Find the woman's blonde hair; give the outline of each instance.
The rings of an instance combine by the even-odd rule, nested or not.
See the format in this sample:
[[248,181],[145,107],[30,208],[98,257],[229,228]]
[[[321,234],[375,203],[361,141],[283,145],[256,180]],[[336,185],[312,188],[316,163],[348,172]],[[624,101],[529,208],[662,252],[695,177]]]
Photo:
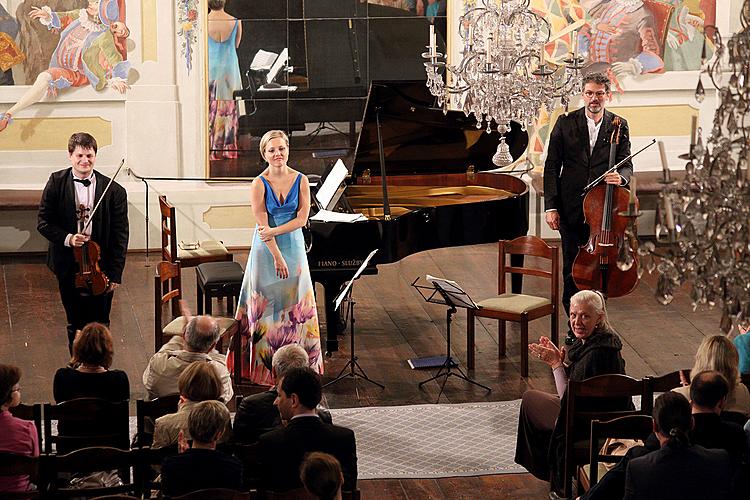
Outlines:
[[280,130],[270,130],[265,133],[262,137],[260,141],[259,146],[260,153],[262,158],[265,159],[264,153],[267,145],[272,139],[281,138],[285,141],[287,148],[289,147],[289,140],[287,135],[284,131]]
[[602,315],[602,320],[596,326],[609,330],[613,330],[608,320],[608,317],[606,309],[606,303],[603,296],[600,292],[591,290],[582,290],[571,296],[571,304],[574,302],[579,304],[583,304],[593,308],[597,315]]
[[729,397],[733,395],[735,387],[740,380],[740,376],[738,367],[739,363],[739,355],[733,343],[726,337],[722,335],[714,335],[703,339],[695,355],[695,362],[691,372],[691,378],[703,371],[716,371],[722,374],[727,380],[730,386]]

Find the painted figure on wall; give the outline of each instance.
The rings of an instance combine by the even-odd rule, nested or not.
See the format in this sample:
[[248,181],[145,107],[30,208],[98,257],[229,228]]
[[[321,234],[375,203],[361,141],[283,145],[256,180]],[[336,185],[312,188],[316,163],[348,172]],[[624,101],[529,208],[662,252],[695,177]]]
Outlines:
[[[704,39],[703,35],[705,26],[712,26],[715,22],[715,16],[716,4],[715,0],[669,0],[668,2],[674,9],[670,18],[669,29],[667,36],[664,56],[665,70],[670,71],[699,70],[700,66],[701,55],[703,51]],[[713,51],[713,44],[707,40],[706,57],[711,58]]]
[[39,21],[50,30],[61,31],[60,39],[49,63],[49,68],[38,75],[34,83],[15,105],[0,115],[0,132],[10,124],[15,114],[41,100],[45,94],[56,96],[58,91],[70,87],[80,87],[89,84],[97,90],[102,90],[107,86],[123,94],[128,89],[127,78],[130,66],[126,58],[126,40],[130,32],[125,23],[125,9],[124,0],[89,0],[87,7],[79,10],[60,12],[54,12],[48,6],[31,8],[29,16]]
[[0,85],[13,85],[14,81],[12,71],[12,67],[25,59],[23,54],[15,42],[19,29],[17,22],[1,4],[0,7]]
[[654,15],[644,4],[644,0],[595,0],[581,3],[587,10],[589,20],[579,34],[579,46],[582,54],[587,60],[586,72],[604,72],[619,79],[627,75],[638,75],[663,71],[664,65],[661,55],[664,49],[659,42]]

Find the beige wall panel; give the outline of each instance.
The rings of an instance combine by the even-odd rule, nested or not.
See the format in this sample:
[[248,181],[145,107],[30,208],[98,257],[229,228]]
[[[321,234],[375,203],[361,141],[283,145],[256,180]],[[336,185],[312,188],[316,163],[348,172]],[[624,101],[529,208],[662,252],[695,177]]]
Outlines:
[[692,117],[699,114],[698,110],[688,105],[658,105],[656,106],[638,106],[608,107],[613,112],[621,116],[627,120],[631,136],[635,137],[642,136],[648,137],[665,135],[672,136],[690,135],[691,129]]
[[142,48],[142,62],[151,61],[158,61],[157,52],[158,46],[157,39],[158,35],[157,28],[157,13],[156,0],[141,0],[141,10]]
[[53,118],[19,118],[14,120],[13,124],[0,134],[0,151],[30,151],[53,150],[67,150],[67,144],[70,137],[73,133],[84,130],[96,137],[99,149],[111,145],[113,141],[112,122],[99,117],[93,116],[89,117]]
[[256,223],[252,210],[250,205],[241,205],[237,206],[211,206],[203,215],[203,221],[212,229],[223,229],[254,228]]

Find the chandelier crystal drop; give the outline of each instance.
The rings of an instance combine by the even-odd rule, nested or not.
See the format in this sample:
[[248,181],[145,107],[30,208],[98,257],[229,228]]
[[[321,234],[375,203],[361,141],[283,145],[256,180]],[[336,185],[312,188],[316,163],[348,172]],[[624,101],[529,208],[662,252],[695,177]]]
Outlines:
[[[745,0],[742,7],[740,30],[724,44],[717,29],[709,26],[705,37],[714,43],[714,55],[706,61],[704,44],[701,73],[718,91],[719,104],[715,112],[712,129],[704,146],[700,127],[691,139],[684,180],[681,184],[670,182],[669,172],[665,169],[664,188],[660,194],[656,223],[656,244],[647,241],[638,250],[648,271],[655,270],[659,273],[656,291],[657,300],[666,304],[672,300],[675,288],[687,282],[691,284],[690,298],[694,309],[704,305],[711,307],[719,304],[723,311],[719,327],[727,334],[736,323],[746,325],[750,319],[750,179],[748,175],[750,163],[750,40],[750,0]],[[703,83],[698,84],[695,100],[702,101],[704,94]]]
[[573,31],[573,49],[562,67],[546,61],[544,45],[550,41],[550,27],[546,20],[529,8],[530,0],[481,0],[481,5],[470,9],[459,20],[459,38],[462,45],[462,58],[457,65],[447,64],[445,54],[438,52],[433,28],[431,24],[428,51],[422,54],[427,75],[426,85],[446,112],[452,100],[467,116],[474,114],[478,128],[490,132],[494,126],[501,135],[509,131],[511,120],[519,123],[524,128],[533,125],[543,105],[550,113],[559,101],[566,109],[571,95],[581,93],[580,72],[584,59],[579,57],[575,48],[577,33]]

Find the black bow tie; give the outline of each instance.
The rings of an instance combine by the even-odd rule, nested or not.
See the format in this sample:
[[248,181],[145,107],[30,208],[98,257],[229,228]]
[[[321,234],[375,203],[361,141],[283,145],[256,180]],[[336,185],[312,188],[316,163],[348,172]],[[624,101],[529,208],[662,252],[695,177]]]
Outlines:
[[91,180],[89,179],[82,179],[74,178],[74,182],[77,182],[83,184],[83,186],[88,187],[91,185]]

